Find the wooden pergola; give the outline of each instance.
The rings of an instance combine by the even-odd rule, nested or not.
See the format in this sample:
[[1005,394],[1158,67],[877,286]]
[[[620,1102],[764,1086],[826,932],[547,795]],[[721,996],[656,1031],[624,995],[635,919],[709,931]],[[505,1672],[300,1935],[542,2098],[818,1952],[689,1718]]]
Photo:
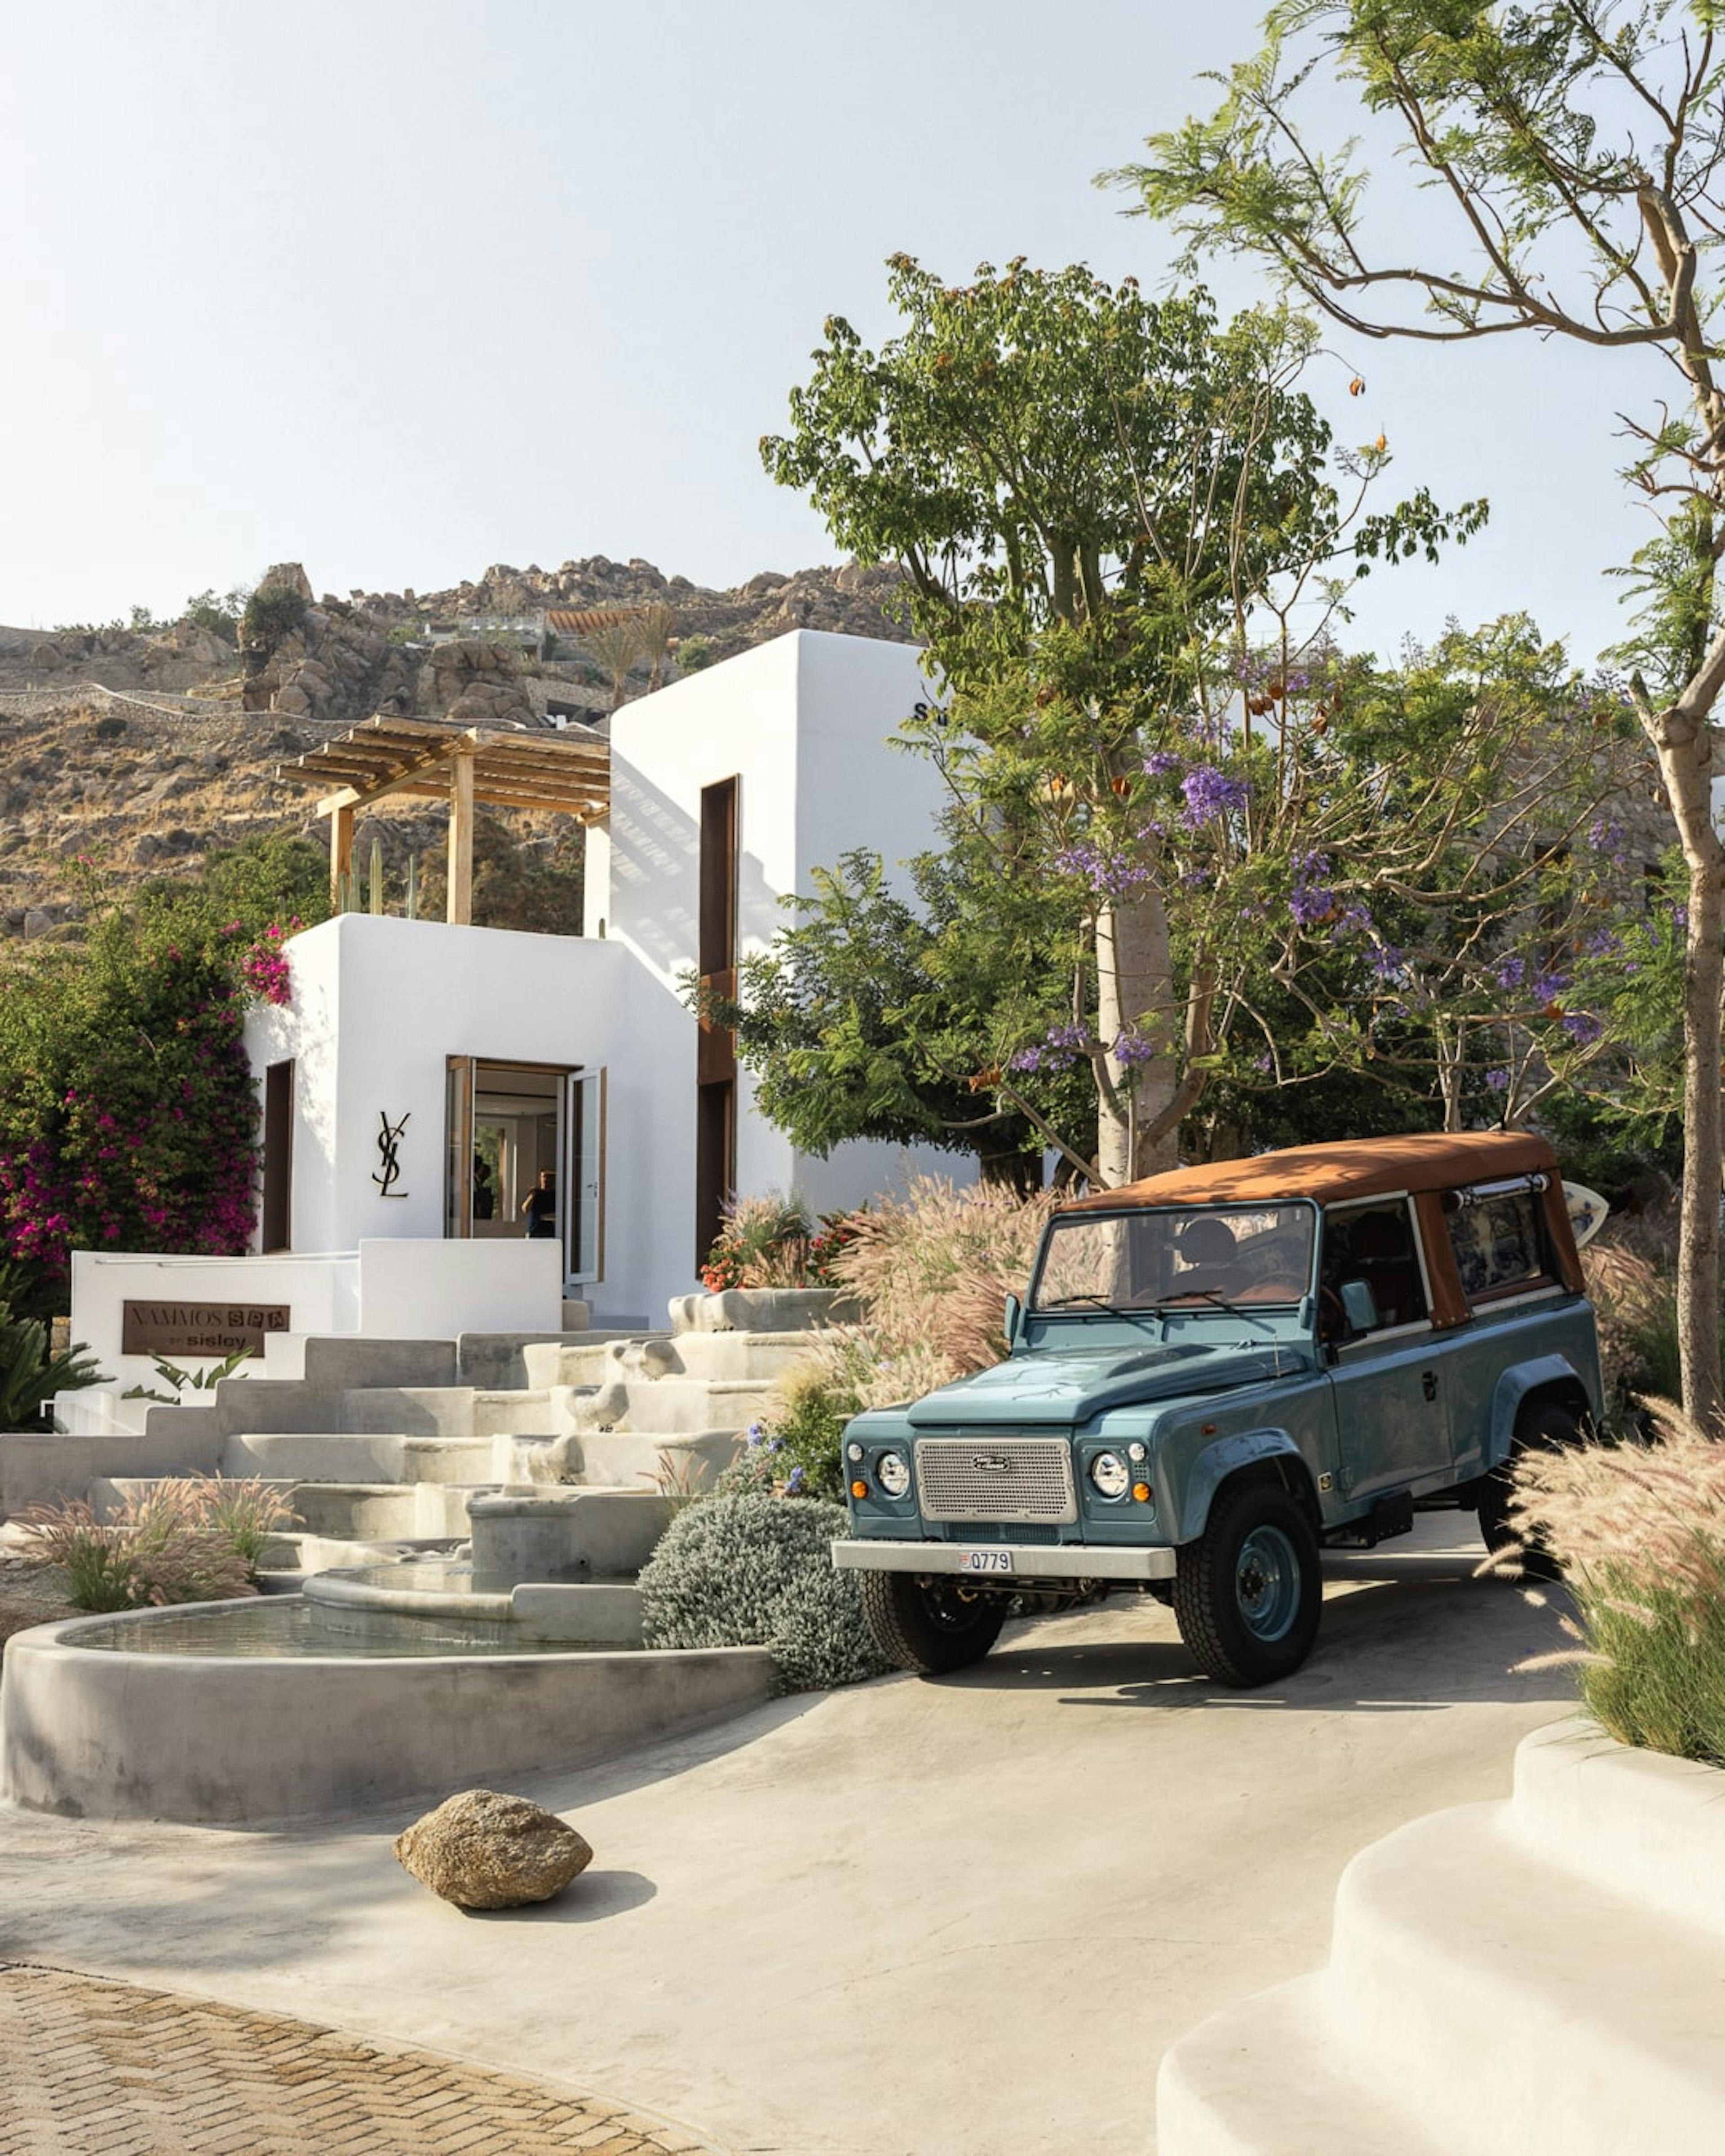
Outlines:
[[330,870],[332,899],[343,877],[351,875],[354,814],[390,796],[445,800],[449,807],[447,920],[453,924],[470,923],[475,808],[480,803],[567,814],[587,824],[605,817],[609,806],[609,751],[603,739],[567,740],[557,735],[453,727],[433,721],[379,716],[277,769],[285,783],[333,787],[316,808],[331,819]]

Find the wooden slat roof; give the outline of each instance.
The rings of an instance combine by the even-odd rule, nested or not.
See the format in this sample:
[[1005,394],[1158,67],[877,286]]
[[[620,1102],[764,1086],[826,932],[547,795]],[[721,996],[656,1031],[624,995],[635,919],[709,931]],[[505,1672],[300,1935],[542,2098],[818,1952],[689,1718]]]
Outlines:
[[609,745],[600,738],[456,727],[430,721],[378,716],[277,767],[279,778],[286,783],[321,787],[330,797],[318,805],[323,810],[367,803],[390,794],[448,798],[453,759],[469,752],[474,760],[474,799],[485,803],[558,811],[590,821],[608,813],[609,795]]

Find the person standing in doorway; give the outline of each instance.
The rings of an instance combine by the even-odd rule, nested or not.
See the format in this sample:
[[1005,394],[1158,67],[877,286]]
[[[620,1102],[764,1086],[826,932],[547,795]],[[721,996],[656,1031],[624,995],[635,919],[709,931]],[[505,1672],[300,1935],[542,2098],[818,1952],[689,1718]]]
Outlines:
[[536,1186],[524,1200],[521,1209],[526,1219],[526,1235],[531,1239],[552,1238],[557,1234],[557,1202],[554,1171],[542,1168],[539,1173]]

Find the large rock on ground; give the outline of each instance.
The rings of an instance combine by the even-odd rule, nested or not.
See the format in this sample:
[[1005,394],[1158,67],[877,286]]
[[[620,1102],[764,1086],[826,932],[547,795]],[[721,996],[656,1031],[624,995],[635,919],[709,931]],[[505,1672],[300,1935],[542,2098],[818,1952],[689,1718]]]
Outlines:
[[470,1910],[506,1908],[547,1901],[556,1896],[590,1863],[593,1852],[585,1839],[557,1816],[527,1799],[477,1789],[453,1796],[404,1830],[394,1842],[395,1855],[406,1870],[444,1899]]

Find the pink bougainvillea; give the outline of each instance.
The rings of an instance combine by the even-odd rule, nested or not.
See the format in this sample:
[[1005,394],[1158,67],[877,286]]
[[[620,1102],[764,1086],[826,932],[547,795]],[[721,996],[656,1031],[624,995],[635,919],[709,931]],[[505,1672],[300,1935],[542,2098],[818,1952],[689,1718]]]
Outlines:
[[285,927],[273,923],[244,954],[239,963],[239,976],[246,989],[255,998],[274,1005],[285,1007],[291,1003],[291,974],[290,963],[283,947],[286,937],[298,931],[301,925],[296,916]]

